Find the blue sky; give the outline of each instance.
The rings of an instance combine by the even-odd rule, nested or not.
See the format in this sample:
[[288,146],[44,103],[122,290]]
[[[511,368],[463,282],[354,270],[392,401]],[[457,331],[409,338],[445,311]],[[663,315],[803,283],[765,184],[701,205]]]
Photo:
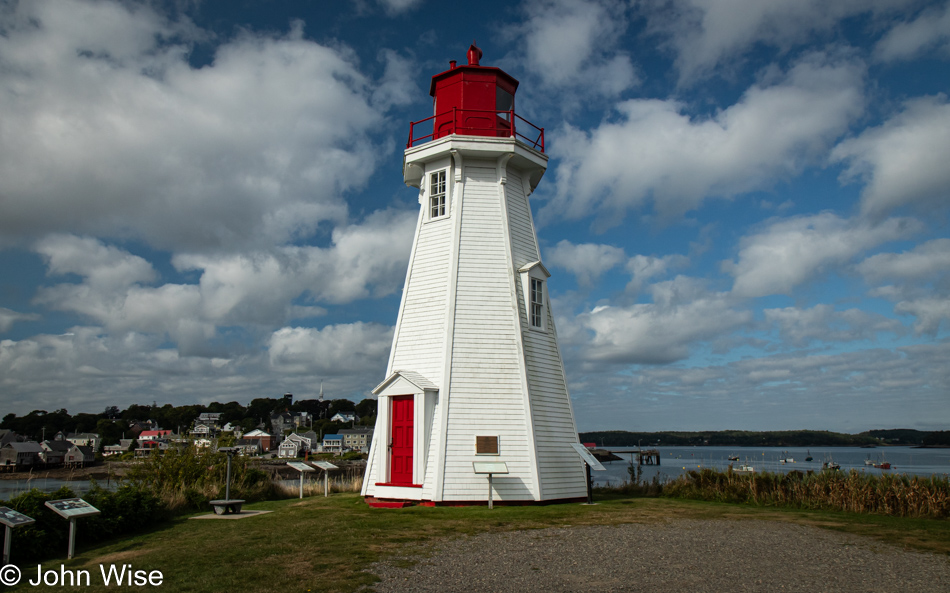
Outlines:
[[41,0],[0,3],[0,410],[24,414],[34,409],[98,412],[110,405],[227,401],[280,396],[315,397],[322,381],[328,396],[360,400],[383,378],[418,209],[415,192],[402,183],[401,162],[409,122],[431,115],[428,81],[477,40],[486,65],[500,66],[520,81],[516,110],[544,129],[550,166],[532,201],[579,430],[644,430],[950,428],[950,4],[909,0],[807,0],[663,1],[557,0],[477,3],[474,8],[429,0],[112,2]]

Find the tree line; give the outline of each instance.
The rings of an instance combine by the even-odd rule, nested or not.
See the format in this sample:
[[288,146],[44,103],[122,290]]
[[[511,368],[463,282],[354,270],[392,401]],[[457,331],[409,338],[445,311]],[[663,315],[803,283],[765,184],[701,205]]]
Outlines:
[[304,412],[311,414],[313,431],[324,432],[345,427],[342,423],[331,422],[330,418],[341,412],[353,412],[360,418],[358,425],[374,426],[376,417],[376,400],[365,399],[358,403],[345,399],[292,401],[292,395],[279,398],[255,398],[246,406],[234,401],[225,403],[213,402],[207,405],[196,404],[177,406],[166,404],[161,406],[133,404],[124,409],[110,405],[101,413],[78,413],[72,416],[65,408],[53,411],[35,410],[24,416],[8,413],[0,422],[0,429],[9,429],[32,440],[51,439],[58,431],[65,434],[86,432],[99,434],[104,445],[117,444],[121,438],[134,438],[139,432],[134,428],[138,422],[154,421],[160,427],[180,434],[189,432],[200,413],[219,413],[221,426],[229,423],[245,432],[260,426],[271,431],[271,414],[285,412],[295,413]]
[[857,434],[849,434],[826,431],[799,430],[795,431],[740,431],[736,430],[718,431],[683,432],[674,431],[660,432],[600,431],[580,433],[581,442],[592,442],[601,447],[621,446],[625,447],[638,446],[732,446],[757,447],[859,446],[880,445],[937,446],[950,446],[950,431],[921,431],[910,429],[868,430]]

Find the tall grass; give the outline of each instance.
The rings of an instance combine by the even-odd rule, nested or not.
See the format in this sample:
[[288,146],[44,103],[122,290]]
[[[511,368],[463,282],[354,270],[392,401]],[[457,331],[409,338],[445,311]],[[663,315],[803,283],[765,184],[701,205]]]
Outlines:
[[[171,511],[176,512],[194,509],[205,509],[209,500],[223,498],[226,491],[227,455],[191,447],[183,450],[170,449],[160,454],[156,452],[128,470],[125,479],[135,484],[146,487],[164,502]],[[234,457],[231,463],[230,493],[232,498],[244,499],[250,502],[284,497],[282,490],[269,476],[254,463],[244,458]]]
[[[353,474],[333,477],[329,480],[328,489],[330,493],[358,493],[362,490],[363,478],[361,474]],[[323,478],[322,477],[309,481],[304,481],[303,492],[304,496],[322,496],[324,493],[324,485]],[[283,497],[294,497],[299,496],[300,491],[299,482],[282,481],[278,486]]]
[[950,518],[950,480],[933,476],[929,478],[891,474],[879,476],[857,473],[823,472],[811,474],[796,472],[785,474],[765,472],[751,475],[705,469],[700,471],[690,471],[665,483],[642,484],[636,478],[616,490],[627,493],[724,502],[811,509],[829,510],[920,518]]

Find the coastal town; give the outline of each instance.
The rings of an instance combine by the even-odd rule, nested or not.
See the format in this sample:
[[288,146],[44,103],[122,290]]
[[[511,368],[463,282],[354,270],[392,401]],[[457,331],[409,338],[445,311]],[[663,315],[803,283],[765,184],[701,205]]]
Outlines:
[[[45,470],[90,468],[105,460],[128,460],[162,454],[168,450],[216,451],[221,447],[233,447],[243,456],[265,459],[305,459],[316,454],[342,455],[348,453],[367,454],[373,437],[375,418],[375,400],[366,400],[359,405],[347,400],[304,400],[295,404],[292,393],[278,398],[262,398],[256,402],[269,402],[276,408],[254,424],[245,415],[249,410],[232,401],[224,412],[194,411],[205,406],[188,406],[197,415],[184,426],[167,427],[154,418],[136,419],[149,406],[135,406],[123,411],[108,409],[96,419],[96,426],[107,429],[100,432],[68,431],[65,426],[76,426],[76,420],[67,414],[49,414],[39,409],[21,418],[9,413],[0,424],[0,475]],[[31,419],[43,420],[31,430]]]

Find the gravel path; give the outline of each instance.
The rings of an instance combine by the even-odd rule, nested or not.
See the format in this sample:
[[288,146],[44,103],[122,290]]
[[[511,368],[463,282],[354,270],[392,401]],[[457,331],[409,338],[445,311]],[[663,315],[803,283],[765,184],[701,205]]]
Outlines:
[[376,593],[403,592],[545,592],[747,592],[799,591],[804,592],[941,592],[950,592],[950,557],[904,550],[861,537],[781,522],[712,520],[671,520],[662,524],[572,527],[467,536],[434,544],[426,557],[410,568],[398,568],[392,563],[376,564],[371,571],[383,580],[375,586]]

